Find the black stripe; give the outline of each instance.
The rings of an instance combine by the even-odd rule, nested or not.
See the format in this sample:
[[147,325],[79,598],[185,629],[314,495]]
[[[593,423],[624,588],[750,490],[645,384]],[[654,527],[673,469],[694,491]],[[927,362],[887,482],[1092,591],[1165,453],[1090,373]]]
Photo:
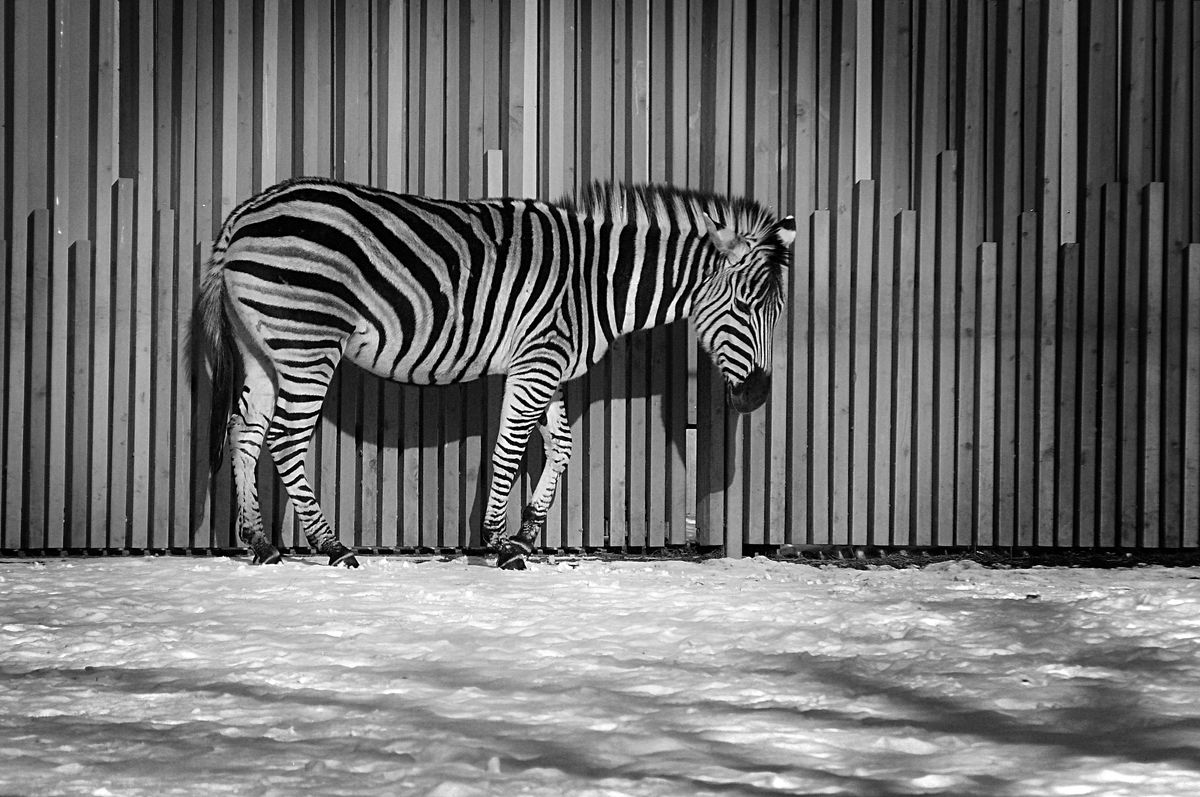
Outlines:
[[623,330],[625,326],[625,310],[633,269],[635,265],[634,260],[636,245],[636,226],[630,222],[620,232],[618,243],[618,250],[614,266],[612,288],[614,300],[615,320],[616,331]]
[[640,279],[638,283],[634,323],[637,328],[642,328],[647,325],[655,294],[663,277],[659,269],[658,256],[661,239],[661,229],[656,225],[652,225],[645,232],[645,252],[640,267]]
[[661,291],[661,296],[657,314],[653,322],[656,326],[667,323],[669,310],[679,291],[682,268],[680,261],[681,253],[679,247],[682,234],[678,227],[673,227],[669,230],[664,255],[664,264],[662,273],[660,277]]
[[[600,225],[598,233],[598,244],[595,259],[590,261],[596,274],[596,291],[593,311],[596,315],[597,326],[607,343],[611,343],[616,336],[607,312],[606,302],[610,288],[609,277],[610,239],[612,228],[612,222],[606,220]],[[592,219],[589,218],[589,230],[592,226]]]
[[333,314],[294,305],[286,305],[270,304],[243,297],[238,297],[238,302],[250,308],[261,315],[275,319],[334,329],[341,331],[348,335],[355,331],[355,326],[344,318]]
[[340,351],[343,342],[331,339],[319,339],[311,340],[291,338],[281,338],[272,337],[263,339],[263,343],[270,348],[277,351],[286,349],[293,350],[329,350]]

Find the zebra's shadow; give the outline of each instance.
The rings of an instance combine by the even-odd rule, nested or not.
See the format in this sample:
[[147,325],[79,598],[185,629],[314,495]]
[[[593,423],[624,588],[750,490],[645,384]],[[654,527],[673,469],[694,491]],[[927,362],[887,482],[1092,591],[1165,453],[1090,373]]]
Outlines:
[[[460,385],[421,387],[395,384],[343,362],[326,399],[311,465],[318,484],[336,478],[338,490],[317,489],[338,501],[357,501],[352,512],[339,505],[336,516],[357,518],[356,545],[372,545],[371,519],[392,511],[408,521],[418,517],[421,541],[436,539],[448,547],[476,547],[491,474],[491,454],[498,425],[504,378],[491,377]],[[603,502],[603,512],[611,514],[621,502],[611,500],[613,488],[634,495],[652,495],[685,483],[686,475],[671,470],[699,465],[706,472],[698,482],[700,497],[728,486],[732,468],[714,469],[701,450],[688,451],[688,439],[706,439],[699,427],[713,422],[712,400],[722,402],[716,413],[723,413],[724,396],[700,384],[710,375],[704,353],[689,355],[685,323],[624,337],[589,373],[564,385],[564,397],[576,444],[557,500]],[[535,432],[529,441],[520,477],[509,502],[523,504],[542,470],[544,457],[541,437]],[[401,508],[378,506],[395,497]],[[349,494],[350,483],[360,487],[358,497]],[[336,510],[324,507],[332,521]]]

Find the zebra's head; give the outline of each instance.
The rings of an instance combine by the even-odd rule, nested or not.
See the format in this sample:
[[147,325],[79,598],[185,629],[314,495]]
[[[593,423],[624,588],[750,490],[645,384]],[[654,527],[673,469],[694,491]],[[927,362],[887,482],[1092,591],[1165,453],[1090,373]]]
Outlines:
[[721,370],[728,387],[731,406],[740,413],[748,413],[761,406],[770,394],[773,330],[784,305],[782,270],[790,264],[790,249],[795,237],[795,221],[791,215],[783,219],[755,226],[757,230],[751,233],[737,232],[737,225],[727,227],[707,218],[707,240],[716,251],[714,264],[697,290],[692,313],[699,343]]

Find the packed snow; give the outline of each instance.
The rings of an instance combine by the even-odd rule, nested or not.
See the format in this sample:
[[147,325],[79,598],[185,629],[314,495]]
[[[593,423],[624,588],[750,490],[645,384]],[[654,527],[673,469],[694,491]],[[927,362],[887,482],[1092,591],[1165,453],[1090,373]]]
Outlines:
[[158,558],[29,561],[0,559],[0,794],[169,795],[775,795],[1200,795],[1200,570],[1183,568],[990,570],[965,561],[907,570],[823,568],[758,559],[691,562],[541,561],[525,572],[497,571],[474,559],[435,561],[366,557],[354,572],[296,558],[280,566],[254,567],[236,559]]

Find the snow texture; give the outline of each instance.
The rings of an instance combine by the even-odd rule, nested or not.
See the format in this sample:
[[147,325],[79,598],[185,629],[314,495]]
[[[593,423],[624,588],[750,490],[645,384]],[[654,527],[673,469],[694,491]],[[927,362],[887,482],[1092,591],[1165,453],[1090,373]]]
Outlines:
[[298,559],[268,568],[230,559],[150,558],[0,562],[0,794],[171,795],[776,795],[1200,795],[1200,571],[1183,568],[986,570],[970,562],[948,562],[918,570],[847,570],[756,560],[631,563],[588,561],[533,564],[526,573],[501,572],[474,562],[367,558],[356,572]]

